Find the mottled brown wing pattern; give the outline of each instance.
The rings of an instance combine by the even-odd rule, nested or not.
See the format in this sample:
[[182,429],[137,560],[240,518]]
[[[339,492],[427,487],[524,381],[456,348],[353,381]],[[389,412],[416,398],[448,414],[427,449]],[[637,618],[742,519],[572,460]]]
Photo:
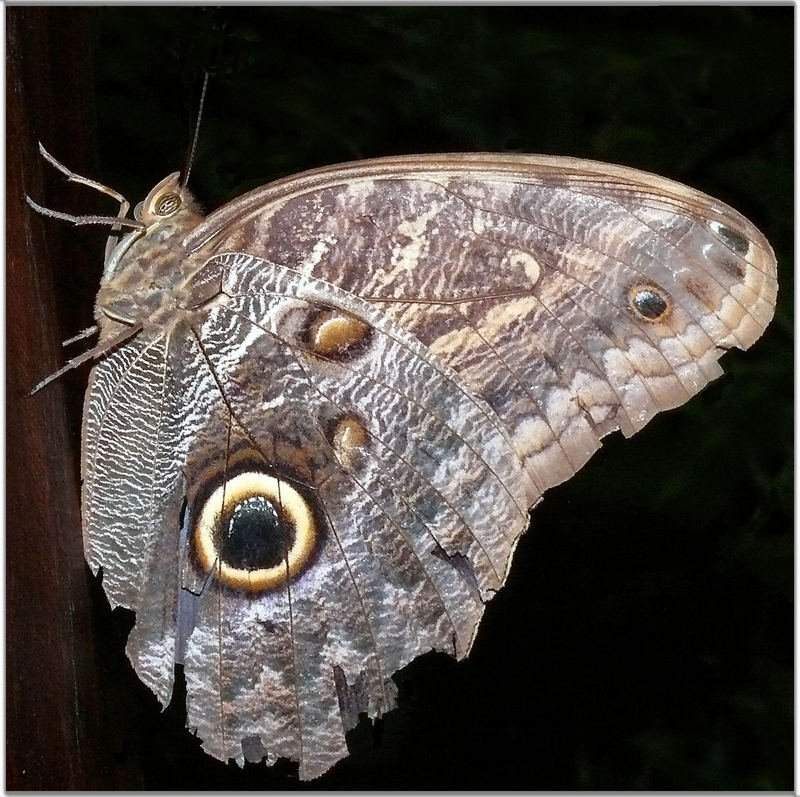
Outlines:
[[201,220],[174,175],[155,188],[142,207],[143,226],[115,249],[97,301],[102,341],[132,323],[143,331],[107,355],[93,370],[84,413],[83,506],[87,560],[102,570],[110,601],[137,611],[127,651],[137,671],[164,704],[170,699],[175,663],[185,667],[188,721],[210,753],[224,760],[294,759],[304,779],[318,776],[347,754],[345,735],[362,711],[376,717],[394,706],[393,673],[429,649],[468,654],[486,601],[503,585],[529,509],[546,490],[576,472],[615,428],[632,435],[657,412],[682,403],[721,373],[717,361],[725,347],[751,345],[771,318],[776,289],[774,256],[762,235],[738,213],[696,192],[650,175],[571,159],[477,155],[385,159],[312,172],[267,186]]
[[[767,242],[755,227],[729,207],[676,183],[632,170],[567,159],[526,156],[422,156],[417,159],[389,159],[301,176],[251,193],[213,215],[187,239],[187,246],[200,252],[247,251],[320,278],[374,302],[462,375],[468,385],[491,404],[509,430],[539,493],[570,476],[597,449],[601,436],[618,428],[630,436],[658,412],[683,403],[721,373],[717,361],[724,348],[750,346],[771,320],[777,288],[774,257]],[[668,305],[658,318],[646,318],[632,304],[632,290],[654,288]]]

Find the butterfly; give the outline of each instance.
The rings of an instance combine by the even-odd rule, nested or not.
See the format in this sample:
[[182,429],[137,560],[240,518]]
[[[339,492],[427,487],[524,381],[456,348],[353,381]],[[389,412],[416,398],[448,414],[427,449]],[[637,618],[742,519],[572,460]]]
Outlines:
[[766,239],[749,221],[722,203],[675,182],[627,168],[569,158],[504,154],[450,154],[382,158],[309,171],[254,190],[205,217],[177,172],[158,183],[128,219],[129,204],[114,191],[70,172],[42,151],[69,178],[108,193],[121,203],[118,217],[72,217],[29,204],[49,216],[112,226],[95,312],[98,343],[37,386],[93,358],[84,411],[81,466],[84,550],[92,571],[101,571],[109,602],[137,613],[126,651],[137,673],[165,706],[172,695],[175,665],[182,665],[187,685],[187,724],[219,760],[298,760],[301,779],[315,779],[348,754],[344,736],[362,714],[379,717],[395,705],[393,674],[427,650],[444,651],[461,660],[470,652],[486,604],[503,585],[531,509],[547,490],[571,477],[615,430],[634,435],[658,412],[682,404],[722,373],[717,360],[727,348],[752,346],[773,316],[777,289],[775,257]]

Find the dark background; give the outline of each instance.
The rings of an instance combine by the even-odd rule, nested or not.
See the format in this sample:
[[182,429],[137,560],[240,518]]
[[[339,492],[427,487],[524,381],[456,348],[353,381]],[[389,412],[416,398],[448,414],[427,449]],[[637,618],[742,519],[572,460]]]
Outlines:
[[135,203],[165,174],[182,168],[193,128],[203,71],[212,73],[191,185],[208,210],[276,177],[331,163],[378,155],[446,151],[516,151],[588,157],[642,168],[685,182],[731,204],[761,227],[777,252],[781,287],[775,322],[750,352],[725,355],[726,376],[682,409],[660,416],[631,441],[614,434],[580,474],[545,497],[519,547],[507,586],[489,605],[470,659],[458,664],[444,655],[427,655],[398,674],[399,707],[373,728],[365,721],[347,738],[353,754],[312,786],[317,788],[792,789],[793,219],[793,9],[760,7],[648,8],[445,7],[8,9],[7,532],[7,788],[287,788],[297,783],[294,765],[234,767],[207,757],[184,727],[178,700],[164,714],[132,672],[123,651],[131,617],[111,610],[82,561],[77,511],[80,414],[86,367],[31,400],[22,394],[64,360],[56,342],[89,325],[102,262],[104,232],[37,218],[21,202],[22,190],[60,211],[115,213],[112,200],[68,185],[34,159],[37,138],[73,170],[114,186]]

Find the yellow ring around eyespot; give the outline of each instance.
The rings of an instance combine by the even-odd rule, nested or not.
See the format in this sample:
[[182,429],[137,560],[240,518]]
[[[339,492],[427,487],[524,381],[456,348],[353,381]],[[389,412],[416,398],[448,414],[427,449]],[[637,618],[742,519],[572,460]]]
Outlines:
[[[254,592],[274,588],[295,575],[307,562],[315,547],[317,536],[316,523],[305,499],[287,482],[257,471],[252,471],[239,474],[217,488],[206,501],[196,521],[194,532],[195,550],[204,572],[214,571],[216,578],[222,583],[230,587]],[[220,559],[214,541],[214,533],[218,522],[226,507],[233,506],[246,499],[255,496],[263,496],[280,507],[295,526],[295,539],[286,561],[272,567],[253,570],[232,567]]]

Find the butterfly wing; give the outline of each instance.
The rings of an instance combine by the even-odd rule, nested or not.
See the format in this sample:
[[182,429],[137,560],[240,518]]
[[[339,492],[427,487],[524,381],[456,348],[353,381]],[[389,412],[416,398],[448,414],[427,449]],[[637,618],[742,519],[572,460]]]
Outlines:
[[438,156],[376,161],[312,172],[253,192],[211,216],[185,239],[195,309],[162,334],[143,335],[110,355],[93,371],[86,412],[84,474],[84,521],[89,561],[103,568],[110,599],[138,612],[127,650],[140,675],[166,703],[176,661],[186,670],[188,721],[217,758],[299,760],[301,778],[317,777],[347,753],[343,735],[363,711],[373,717],[393,706],[392,674],[419,654],[435,649],[467,655],[486,601],[502,585],[531,504],[582,465],[612,429],[634,434],[658,411],[682,403],[720,372],[717,360],[725,347],[751,345],[771,318],[776,290],[774,257],[762,235],[736,212],[690,189],[630,170],[564,159],[494,156]]
[[631,169],[566,158],[502,155],[441,155],[382,159],[312,172],[256,190],[217,212],[186,241],[189,248],[205,252],[246,251],[319,278],[368,299],[451,365],[502,419],[540,492],[572,475],[598,447],[600,437],[618,428],[629,437],[658,412],[681,404],[721,373],[717,360],[726,347],[748,348],[760,335],[773,315],[777,288],[775,258],[764,236],[740,214],[718,201],[671,181]]
[[[122,348],[94,370],[87,409],[86,447],[97,454],[86,461],[85,521],[91,564],[102,565],[110,598],[138,612],[127,650],[142,679],[167,702],[174,660],[185,666],[189,726],[197,730],[207,750],[222,760],[284,756],[300,761],[302,778],[316,777],[347,753],[343,735],[363,711],[378,716],[393,706],[391,675],[422,652],[435,649],[466,656],[486,600],[503,584],[513,545],[527,524],[526,479],[507,436],[485,404],[466,391],[457,376],[408,333],[369,304],[326,283],[246,255],[216,258],[224,300],[154,341]],[[265,577],[264,551],[225,553],[217,542],[227,509],[215,503],[221,489],[232,497],[244,479],[247,496],[238,507],[265,497],[259,482],[271,479],[279,486],[267,497],[293,530],[293,539]],[[320,342],[320,318],[343,341],[335,320],[349,321],[354,347],[325,348]],[[255,557],[243,581],[228,567],[236,557]],[[291,557],[309,540],[295,573]],[[162,410],[151,418],[149,405],[155,395]],[[308,510],[303,518],[292,495]],[[248,522],[259,523],[257,506]]]
[[[92,370],[84,404],[82,442],[82,517],[86,560],[95,572],[102,568],[103,586],[113,608],[119,605],[136,610],[136,624],[129,641],[129,654],[139,675],[166,706],[172,693],[174,661],[174,618],[178,597],[178,584],[174,575],[178,566],[178,544],[169,531],[178,527],[184,491],[181,461],[181,424],[184,414],[184,404],[175,400],[168,339],[162,335],[142,334],[105,356]],[[144,638],[152,641],[143,652],[137,640]],[[150,598],[159,593],[157,602]]]
[[[316,777],[347,753],[343,735],[362,710],[377,716],[393,706],[392,674],[422,652],[436,648],[461,657],[467,653],[485,601],[501,586],[512,547],[527,522],[522,472],[509,441],[484,404],[465,391],[457,377],[405,331],[361,299],[276,264],[239,254],[213,260],[221,269],[221,301],[193,332],[195,357],[190,372],[206,371],[217,406],[198,435],[187,469],[191,479],[188,525],[196,525],[214,485],[230,484],[243,472],[254,481],[267,473],[279,481],[272,502],[290,507],[295,491],[310,513],[294,522],[295,536],[286,559],[286,571],[302,536],[312,541],[296,573],[265,585],[230,587],[223,572],[198,595],[185,661],[189,722],[217,757],[286,756],[300,761],[302,778]],[[320,323],[336,326],[335,319],[354,322],[345,332],[354,345],[326,349],[320,342]],[[495,516],[486,520],[486,505],[494,506]]]

